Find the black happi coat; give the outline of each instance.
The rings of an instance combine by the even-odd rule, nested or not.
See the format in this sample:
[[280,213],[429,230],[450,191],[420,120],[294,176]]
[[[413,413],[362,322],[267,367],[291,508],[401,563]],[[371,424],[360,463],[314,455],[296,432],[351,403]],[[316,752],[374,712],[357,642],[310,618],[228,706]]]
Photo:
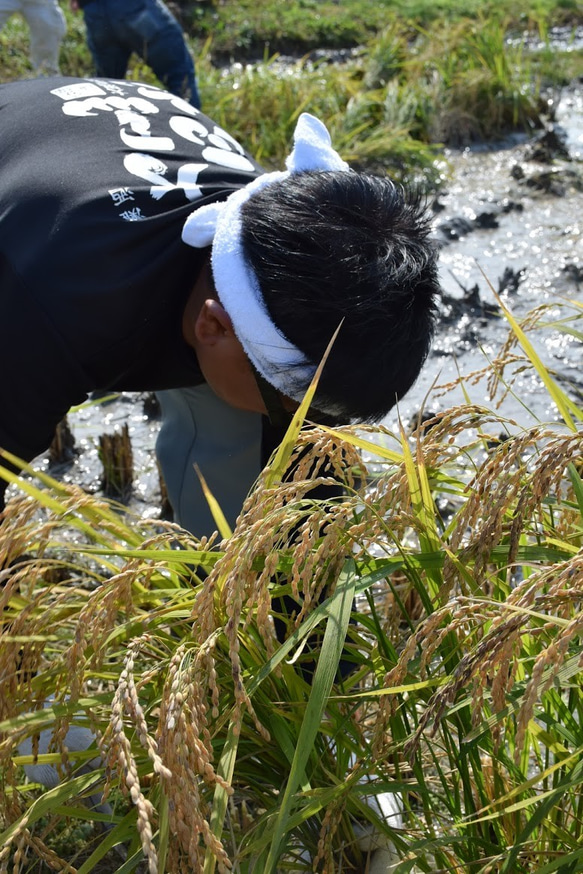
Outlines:
[[182,311],[202,264],[203,253],[184,244],[180,237],[185,218],[199,205],[222,199],[264,171],[225,131],[178,97],[149,86],[127,81],[51,78],[0,85],[0,445],[28,461],[48,447],[56,426],[73,404],[80,403],[95,389],[139,391],[194,385],[203,381],[194,353],[184,342],[181,331]]

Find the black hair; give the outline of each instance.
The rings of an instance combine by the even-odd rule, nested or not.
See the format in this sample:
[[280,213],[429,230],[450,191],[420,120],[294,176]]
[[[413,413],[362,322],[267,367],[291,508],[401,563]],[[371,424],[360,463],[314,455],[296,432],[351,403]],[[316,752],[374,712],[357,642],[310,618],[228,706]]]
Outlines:
[[436,321],[436,299],[440,291],[437,275],[437,246],[431,239],[428,212],[419,193],[406,194],[405,189],[386,178],[356,172],[326,171],[293,174],[258,191],[242,206],[242,240],[244,255],[256,275],[269,314],[282,333],[316,365],[341,321],[340,331],[323,370],[314,402],[315,408],[334,409],[338,421],[378,422],[413,384],[428,353]]

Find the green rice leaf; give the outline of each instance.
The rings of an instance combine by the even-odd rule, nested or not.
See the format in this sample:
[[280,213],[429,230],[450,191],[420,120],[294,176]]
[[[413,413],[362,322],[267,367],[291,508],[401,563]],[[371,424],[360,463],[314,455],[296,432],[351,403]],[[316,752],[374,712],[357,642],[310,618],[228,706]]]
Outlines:
[[207,502],[218,531],[223,539],[229,539],[232,535],[232,531],[220,506],[209,487],[198,466],[195,463],[194,467],[200,482],[203,493]]
[[536,352],[530,341],[509,309],[505,307],[499,296],[493,292],[506,318],[525,352],[544,384],[551,398],[556,405],[566,425],[574,432],[576,429],[572,416],[583,422],[583,412],[556,383],[552,378]]
[[577,469],[573,463],[568,465],[567,470],[572,483],[582,520],[583,522],[583,481]]
[[313,378],[300,405],[294,415],[286,433],[269,466],[269,471],[266,481],[266,487],[270,488],[276,482],[282,479],[290,459],[295,443],[309,411],[323,368],[341,327],[340,323],[329,343],[323,357],[316,370]]
[[89,773],[77,776],[70,779],[47,791],[32,803],[25,814],[0,833],[0,845],[5,846],[17,834],[24,820],[29,827],[43,817],[51,815],[55,809],[61,806],[71,798],[87,793],[95,786],[96,778],[94,771]]
[[312,685],[312,689],[298,738],[296,750],[288,781],[282,796],[276,821],[273,827],[273,835],[264,874],[274,874],[287,828],[289,816],[294,806],[294,796],[303,779],[310,754],[316,737],[319,731],[322,717],[338,668],[348,628],[355,591],[356,577],[354,563],[349,560],[339,578],[335,592],[328,602],[328,617],[322,645]]

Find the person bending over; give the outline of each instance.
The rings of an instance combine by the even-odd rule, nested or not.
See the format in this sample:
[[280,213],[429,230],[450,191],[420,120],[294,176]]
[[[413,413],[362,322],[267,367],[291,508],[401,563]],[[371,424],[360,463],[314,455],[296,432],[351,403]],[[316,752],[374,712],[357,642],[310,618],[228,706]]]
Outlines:
[[0,383],[0,446],[29,461],[46,449],[66,411],[96,390],[157,391],[163,420],[156,448],[177,522],[199,537],[215,529],[194,468],[195,462],[232,525],[265,460],[282,435],[286,417],[300,402],[334,332],[341,325],[314,397],[314,417],[337,423],[380,421],[413,384],[427,355],[434,328],[439,282],[428,216],[421,199],[386,178],[352,171],[333,149],[325,125],[307,113],[299,117],[285,171],[268,173],[223,129],[184,100],[168,92],[135,82],[66,78],[12,83],[0,86],[0,320],[3,377]]

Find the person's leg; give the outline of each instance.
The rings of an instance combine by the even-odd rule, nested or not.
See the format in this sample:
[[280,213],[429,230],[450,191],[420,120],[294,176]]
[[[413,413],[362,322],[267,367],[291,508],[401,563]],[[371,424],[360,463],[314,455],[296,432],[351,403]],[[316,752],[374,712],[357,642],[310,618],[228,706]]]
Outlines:
[[[116,14],[111,15],[108,10],[108,6],[105,0],[94,0],[83,7],[83,12],[86,29],[87,43],[92,56],[97,76],[118,79],[124,79],[132,49],[120,37],[116,22]],[[119,0],[120,6],[124,6],[124,0]]]
[[59,53],[62,40],[66,32],[66,22],[63,11],[55,0],[22,0],[22,13],[26,19],[30,29],[30,55],[33,68],[36,74],[50,76],[59,74]]
[[261,469],[261,435],[262,417],[258,414],[235,409],[220,400],[206,384],[194,387],[157,392],[162,412],[162,426],[156,445],[156,451],[176,522],[196,536],[209,535],[217,529],[193,465],[196,464],[229,523],[233,527],[244,501]]
[[197,86],[194,64],[179,23],[161,0],[125,0],[121,3],[117,0],[108,0],[110,6],[116,4],[119,26],[124,28],[125,39],[132,45],[132,49],[148,64],[165,88],[188,101],[196,108],[200,108],[200,99]]

